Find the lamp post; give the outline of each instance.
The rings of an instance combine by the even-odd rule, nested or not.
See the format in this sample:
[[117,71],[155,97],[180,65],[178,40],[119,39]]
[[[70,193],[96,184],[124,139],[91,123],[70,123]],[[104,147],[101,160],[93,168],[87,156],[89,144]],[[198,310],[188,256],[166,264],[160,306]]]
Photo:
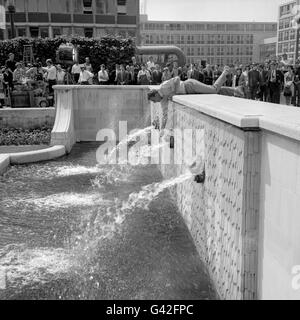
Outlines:
[[16,13],[15,6],[11,4],[8,7],[9,17],[10,15],[11,31],[11,39],[15,38],[15,32],[14,17],[15,11]]

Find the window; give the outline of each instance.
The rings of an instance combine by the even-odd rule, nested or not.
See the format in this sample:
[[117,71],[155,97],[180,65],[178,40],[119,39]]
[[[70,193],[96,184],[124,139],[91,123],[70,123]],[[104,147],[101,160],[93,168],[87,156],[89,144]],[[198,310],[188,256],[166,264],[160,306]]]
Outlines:
[[48,27],[43,27],[45,28],[40,28],[40,36],[43,38],[48,38],[49,36],[49,31]]
[[240,24],[228,24],[226,25],[227,31],[244,31],[244,25]]
[[287,18],[289,19],[285,19],[284,22],[284,28],[289,28],[291,23],[291,19]]
[[30,27],[30,35],[32,38],[36,38],[39,37],[39,28],[37,27]]
[[265,26],[265,30],[268,31],[277,31],[277,24],[266,24]]
[[284,34],[284,40],[289,40],[289,31],[285,31]]
[[84,28],[84,36],[88,38],[92,38],[93,36],[93,28]]
[[16,12],[25,12],[25,0],[16,0],[15,3],[16,8]]
[[295,29],[291,29],[290,32],[290,40],[294,40],[296,38],[296,34]]
[[19,28],[18,27],[17,32],[18,37],[26,37],[26,28]]
[[126,0],[117,0],[117,9],[118,15],[126,15],[127,13]]
[[83,0],[83,13],[86,14],[91,14],[93,13],[92,4],[92,0]]
[[30,0],[32,1],[28,1],[28,12],[48,12],[48,1],[46,0]]
[[188,36],[187,40],[187,44],[194,44],[194,36],[190,35],[192,36]]
[[96,13],[99,14],[106,14],[106,5],[105,1],[101,0],[96,0]]
[[75,27],[77,28],[74,28],[74,34],[80,36],[84,36],[84,29],[79,27]]
[[212,31],[217,31],[217,29],[218,25],[216,24],[207,24],[207,30]]
[[72,28],[70,27],[63,27],[62,30],[63,35],[70,36],[72,35]]
[[73,0],[74,12],[75,13],[81,13],[82,15],[83,11],[83,4],[82,0]]
[[53,37],[56,37],[61,35],[62,33],[61,32],[61,28],[59,27],[54,27],[53,30]]
[[[70,0],[52,0],[49,8],[50,12],[55,13],[69,13],[70,11]],[[82,11],[81,12],[82,14]]]
[[280,20],[279,23],[279,30],[283,29],[283,20]]

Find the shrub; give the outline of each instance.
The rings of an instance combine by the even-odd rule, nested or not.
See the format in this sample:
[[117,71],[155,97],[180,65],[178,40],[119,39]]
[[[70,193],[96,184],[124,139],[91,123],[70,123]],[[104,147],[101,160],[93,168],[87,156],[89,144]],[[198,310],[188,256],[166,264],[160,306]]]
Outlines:
[[23,61],[23,45],[33,45],[33,53],[35,58],[39,57],[44,65],[47,58],[49,58],[56,62],[56,52],[61,43],[70,42],[77,47],[80,63],[84,62],[85,57],[90,57],[93,66],[96,72],[99,70],[102,63],[106,65],[110,71],[113,69],[115,65],[120,63],[127,64],[131,62],[131,58],[135,53],[135,43],[133,38],[124,39],[120,37],[107,36],[100,39],[79,37],[58,37],[53,39],[47,38],[18,38],[10,40],[5,40],[0,42],[0,61],[1,65],[4,65],[10,52],[14,53],[16,61]]
[[33,129],[11,128],[0,128],[0,145],[10,146],[13,145],[33,145],[50,144],[51,136],[51,128],[46,126],[38,129]]

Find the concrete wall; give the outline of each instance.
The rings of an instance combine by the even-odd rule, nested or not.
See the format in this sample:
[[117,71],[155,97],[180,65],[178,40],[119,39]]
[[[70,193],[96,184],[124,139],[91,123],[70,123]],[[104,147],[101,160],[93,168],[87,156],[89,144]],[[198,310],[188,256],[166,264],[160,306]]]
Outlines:
[[55,108],[19,108],[13,109],[0,109],[0,128],[6,127],[15,128],[22,128],[27,129],[39,127],[46,125],[53,126],[55,119]]
[[[67,110],[74,113],[74,123],[75,137],[77,141],[95,141],[97,134],[100,129],[112,129],[116,133],[118,142],[119,130],[119,121],[127,121],[128,132],[136,128],[143,128],[150,125],[150,110],[147,98],[148,87],[142,86],[55,86],[58,112],[61,110]],[[57,121],[64,121],[68,118],[67,114],[57,117]],[[57,143],[53,139],[53,145]],[[62,128],[61,132],[65,132]]]
[[[280,106],[271,104],[213,95],[175,96],[169,106],[169,126],[175,129],[203,129],[203,135],[198,136],[193,133],[193,137],[187,145],[185,150],[193,150],[194,156],[199,145],[205,162],[206,180],[203,185],[188,181],[172,189],[171,192],[195,242],[198,252],[205,263],[216,287],[221,299],[300,299],[300,136],[300,112],[297,108]],[[161,171],[165,177],[177,176],[186,169],[186,165],[161,165]],[[152,118],[161,117],[160,104],[152,104]],[[181,143],[175,135],[175,148],[172,155],[174,159]]]
[[[263,131],[261,140],[262,148],[261,186],[260,191],[261,198],[260,211],[260,221],[259,244],[260,251],[259,264],[260,273],[259,286],[259,298],[264,299],[300,299],[300,279],[297,281],[299,288],[293,288],[293,270],[294,266],[300,266],[300,143],[298,141],[281,136],[268,131]],[[300,273],[300,267],[298,267],[298,273]]]
[[[221,299],[257,299],[257,240],[255,236],[257,229],[258,214],[259,170],[259,133],[236,127],[175,102],[168,107],[174,110],[172,122],[172,127],[176,130],[193,130],[192,139],[185,142],[183,152],[186,153],[193,149],[193,156],[196,156],[196,149],[200,147],[197,151],[203,155],[205,163],[206,180],[204,185],[198,184],[191,179],[171,189],[171,193],[176,202],[179,209],[182,214],[194,240],[198,251],[208,270]],[[165,178],[177,177],[187,169],[187,164],[173,164],[160,165],[162,173]],[[178,152],[182,152],[182,140],[175,137],[175,146],[172,157],[179,159]],[[203,135],[197,135],[195,130],[203,130]],[[151,114],[155,118],[155,110]],[[153,108],[159,108],[158,104]]]

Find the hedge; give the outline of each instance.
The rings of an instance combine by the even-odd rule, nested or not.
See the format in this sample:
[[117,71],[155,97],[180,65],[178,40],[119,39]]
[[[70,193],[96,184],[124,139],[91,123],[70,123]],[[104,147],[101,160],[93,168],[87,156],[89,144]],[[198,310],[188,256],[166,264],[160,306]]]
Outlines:
[[56,52],[61,43],[70,42],[77,47],[80,63],[84,62],[85,57],[90,57],[90,59],[95,71],[99,70],[102,63],[106,65],[110,71],[112,70],[116,64],[127,64],[131,62],[131,58],[135,53],[135,43],[133,38],[123,39],[125,38],[108,36],[100,39],[77,37],[58,37],[53,39],[47,38],[17,38],[9,40],[0,41],[0,64],[4,65],[9,53],[11,52],[15,54],[15,61],[23,61],[23,45],[33,45],[33,53],[35,58],[39,57],[44,65],[46,60],[49,58],[56,62]]
[[23,145],[33,145],[50,144],[52,128],[47,126],[38,129],[34,129],[12,128],[0,128],[0,146]]

